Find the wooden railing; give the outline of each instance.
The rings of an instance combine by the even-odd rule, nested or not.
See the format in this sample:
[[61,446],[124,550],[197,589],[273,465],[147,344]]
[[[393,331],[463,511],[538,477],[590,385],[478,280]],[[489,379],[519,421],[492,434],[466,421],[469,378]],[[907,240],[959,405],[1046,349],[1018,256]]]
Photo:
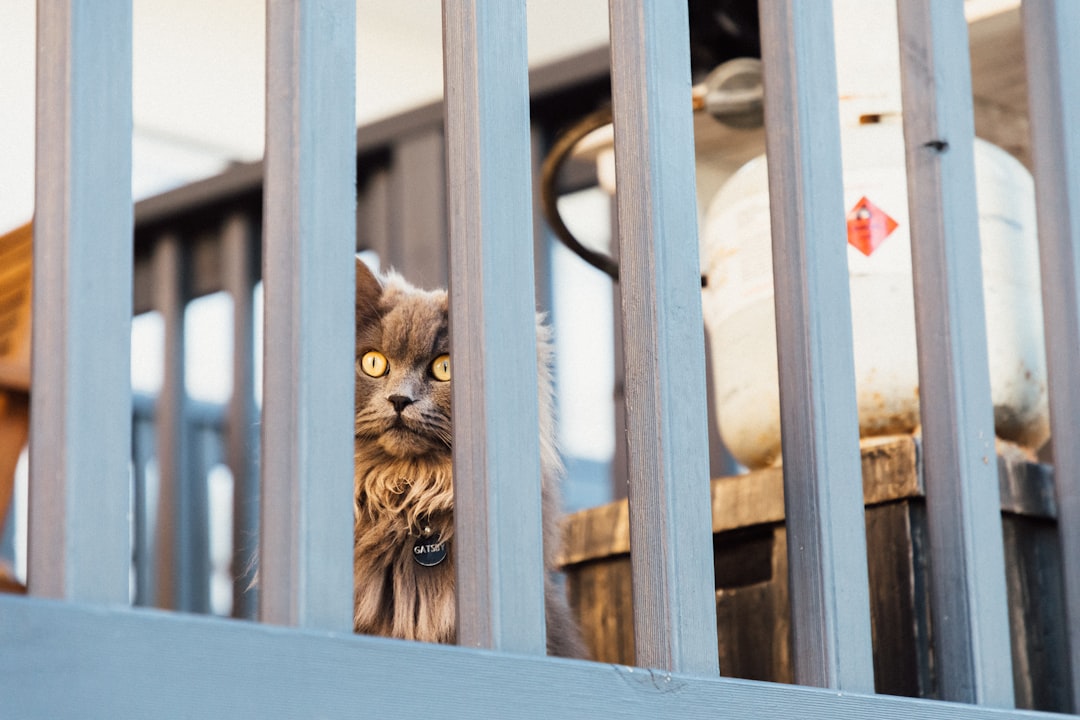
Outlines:
[[[29,598],[0,597],[0,696],[13,717],[327,716],[402,715],[553,717],[1022,717],[1013,705],[997,483],[983,455],[992,439],[982,313],[971,187],[973,130],[965,24],[961,2],[901,0],[899,7],[927,487],[941,697],[969,705],[874,695],[846,258],[831,240],[843,234],[832,20],[826,6],[794,0],[760,0],[772,217],[795,686],[718,679],[704,379],[685,4],[653,0],[611,1],[611,79],[617,159],[622,314],[626,347],[629,497],[636,667],[544,658],[537,453],[534,363],[529,111],[523,2],[444,0],[450,291],[453,329],[459,649],[351,635],[351,429],[355,149],[353,2],[268,0],[267,141],[262,214],[227,213],[218,250],[223,285],[250,299],[252,236],[261,220],[266,317],[261,435],[259,624],[129,608],[131,400],[129,354],[133,288],[149,281],[165,314],[180,313],[183,275],[172,228],[157,228],[151,278],[133,266],[130,190],[131,2],[59,0],[38,5],[38,153],[34,256],[34,344],[30,465]],[[1069,130],[1079,123],[1080,7],[1068,0],[1024,4],[1054,436],[1067,439],[1080,417],[1079,269],[1080,148]],[[1054,460],[1074,693],[1080,692],[1080,452],[1058,441]],[[182,404],[181,336],[168,337],[162,406]],[[183,462],[168,411],[159,422],[159,462],[173,473]],[[249,379],[229,412],[234,429],[251,425]],[[251,315],[245,305],[236,332],[249,344]],[[241,431],[229,442],[241,458],[251,439]],[[165,591],[183,609],[182,590]],[[173,523],[185,523],[179,498]]]

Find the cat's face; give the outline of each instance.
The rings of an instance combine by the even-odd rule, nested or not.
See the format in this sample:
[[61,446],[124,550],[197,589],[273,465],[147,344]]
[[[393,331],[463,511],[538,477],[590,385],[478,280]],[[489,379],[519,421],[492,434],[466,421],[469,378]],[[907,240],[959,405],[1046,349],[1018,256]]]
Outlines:
[[391,456],[404,458],[442,454],[449,456],[451,444],[451,403],[448,310],[446,293],[416,290],[392,279],[383,288],[363,263],[357,262],[356,416],[355,429],[356,441],[375,443]]

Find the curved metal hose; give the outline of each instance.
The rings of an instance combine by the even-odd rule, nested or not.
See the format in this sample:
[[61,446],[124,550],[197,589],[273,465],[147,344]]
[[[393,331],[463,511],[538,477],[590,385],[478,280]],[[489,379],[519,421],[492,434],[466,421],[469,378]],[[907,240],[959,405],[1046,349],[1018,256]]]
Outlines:
[[561,169],[577,144],[589,133],[612,122],[612,113],[609,105],[589,114],[572,125],[559,135],[545,158],[541,169],[540,194],[543,214],[552,230],[562,243],[589,264],[611,277],[614,282],[618,283],[618,263],[609,256],[586,247],[572,234],[563,221],[557,206],[558,195],[557,182]]

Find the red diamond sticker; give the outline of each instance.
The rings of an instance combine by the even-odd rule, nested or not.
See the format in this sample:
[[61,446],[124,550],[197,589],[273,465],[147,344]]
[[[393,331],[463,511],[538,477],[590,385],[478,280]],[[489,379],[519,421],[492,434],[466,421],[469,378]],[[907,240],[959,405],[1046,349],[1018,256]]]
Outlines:
[[897,222],[882,210],[871,202],[864,195],[847,215],[847,223],[848,243],[867,256],[871,255],[898,226]]

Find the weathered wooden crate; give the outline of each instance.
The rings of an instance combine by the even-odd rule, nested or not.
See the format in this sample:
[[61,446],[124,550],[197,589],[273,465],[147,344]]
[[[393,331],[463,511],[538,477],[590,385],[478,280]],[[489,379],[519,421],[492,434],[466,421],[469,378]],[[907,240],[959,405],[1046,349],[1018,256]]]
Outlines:
[[[933,629],[929,598],[928,537],[918,441],[908,436],[867,442],[862,453],[876,691],[880,693],[934,698],[936,692]],[[767,469],[711,482],[720,672],[726,676],[781,682],[792,682],[786,540],[781,469]],[[1016,697],[1017,707],[1068,711],[1070,693],[1064,627],[1063,591],[1051,468],[1017,457],[998,458]],[[623,501],[573,514],[566,522],[566,549],[562,559],[572,605],[581,619],[586,640],[595,660],[631,664],[634,660],[627,505]]]

